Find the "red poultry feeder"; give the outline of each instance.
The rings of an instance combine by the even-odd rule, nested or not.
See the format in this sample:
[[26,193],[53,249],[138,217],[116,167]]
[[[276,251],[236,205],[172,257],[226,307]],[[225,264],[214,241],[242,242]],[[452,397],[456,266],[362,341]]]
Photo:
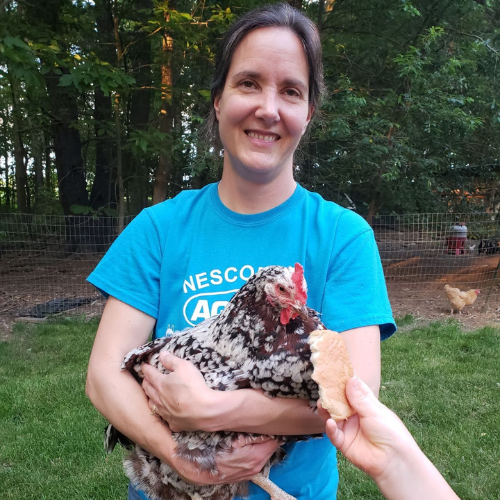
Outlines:
[[447,252],[457,255],[465,254],[465,243],[467,239],[467,228],[464,222],[456,224],[452,227],[452,234],[446,238]]

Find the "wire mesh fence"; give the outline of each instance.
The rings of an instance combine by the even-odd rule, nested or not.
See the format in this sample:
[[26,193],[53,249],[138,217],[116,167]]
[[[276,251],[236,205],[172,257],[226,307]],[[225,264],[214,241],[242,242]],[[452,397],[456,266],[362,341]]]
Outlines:
[[[70,217],[23,214],[8,214],[0,216],[0,315],[18,316],[38,318],[71,310],[97,316],[102,310],[104,300],[86,280],[88,276],[117,236],[117,218],[108,217],[74,216]],[[132,219],[128,218],[126,224]]]
[[[431,317],[433,313],[450,310],[443,288],[446,283],[464,289],[474,288],[482,290],[475,305],[476,310],[500,311],[500,218],[492,214],[451,214],[414,214],[377,217],[371,220],[386,276],[390,299],[397,315],[413,314]],[[0,316],[41,318],[51,314],[83,313],[89,317],[101,314],[104,301],[91,285],[86,282],[86,278],[118,235],[117,218],[107,217],[74,216],[70,217],[20,214],[0,214]]]

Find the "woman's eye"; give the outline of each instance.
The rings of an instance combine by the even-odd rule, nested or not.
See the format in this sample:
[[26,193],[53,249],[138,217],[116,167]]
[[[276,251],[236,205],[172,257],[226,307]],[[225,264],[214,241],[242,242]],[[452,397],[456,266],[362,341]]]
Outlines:
[[252,81],[245,81],[241,82],[241,84],[243,87],[249,88],[252,88],[254,85]]
[[293,89],[288,89],[284,92],[287,96],[294,97],[300,97],[300,93],[297,90]]

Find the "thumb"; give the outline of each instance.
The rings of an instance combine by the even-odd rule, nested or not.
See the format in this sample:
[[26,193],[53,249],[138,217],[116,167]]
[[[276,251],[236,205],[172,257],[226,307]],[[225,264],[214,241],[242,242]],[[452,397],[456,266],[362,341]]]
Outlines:
[[367,384],[357,377],[355,376],[348,380],[346,388],[346,395],[349,402],[355,411],[361,416],[368,416],[376,413],[377,408],[380,404],[377,398]]
[[159,354],[159,358],[164,368],[171,372],[175,371],[179,364],[182,360],[176,356],[169,352],[165,350],[166,351],[161,351]]

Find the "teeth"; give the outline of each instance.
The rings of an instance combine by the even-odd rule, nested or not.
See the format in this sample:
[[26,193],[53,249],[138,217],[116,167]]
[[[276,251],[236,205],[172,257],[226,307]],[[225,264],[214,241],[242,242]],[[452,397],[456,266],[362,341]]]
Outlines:
[[246,134],[253,138],[258,138],[256,139],[263,140],[269,142],[276,141],[277,139],[278,138],[274,135],[265,135],[257,134],[253,132],[249,132]]

